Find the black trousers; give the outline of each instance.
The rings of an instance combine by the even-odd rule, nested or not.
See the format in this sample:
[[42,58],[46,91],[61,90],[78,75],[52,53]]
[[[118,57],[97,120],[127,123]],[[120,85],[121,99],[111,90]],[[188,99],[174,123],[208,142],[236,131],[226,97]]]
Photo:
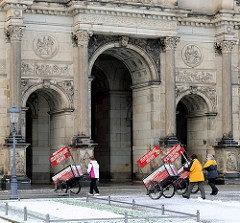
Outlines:
[[208,183],[212,190],[212,194],[215,194],[218,190],[216,186],[215,185],[216,178],[210,178],[212,179],[208,179]]
[[97,193],[99,193],[99,191],[97,187],[97,181],[96,183],[97,179],[98,178],[91,178],[90,187],[90,193],[93,194],[93,190]]

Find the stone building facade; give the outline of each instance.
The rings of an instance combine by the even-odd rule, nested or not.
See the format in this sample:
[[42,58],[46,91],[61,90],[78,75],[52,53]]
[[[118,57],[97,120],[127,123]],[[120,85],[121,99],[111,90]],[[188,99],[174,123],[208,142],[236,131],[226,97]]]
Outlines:
[[[239,45],[240,6],[237,0],[188,0],[78,0],[0,0],[0,146],[0,178],[7,180],[11,173],[13,156],[11,126],[8,111],[14,103],[21,112],[21,116],[17,126],[16,164],[18,179],[24,183],[30,179],[32,183],[49,183],[53,174],[61,168],[52,169],[48,159],[59,147],[69,146],[76,162],[81,164],[85,172],[89,156],[94,155],[100,163],[102,178],[116,180],[133,180],[141,177],[136,161],[158,143],[165,151],[178,141],[185,145],[188,154],[197,153],[203,164],[207,153],[215,154],[219,167],[219,174],[224,182],[237,182],[239,178]],[[146,174],[151,171],[162,161],[158,159],[143,170]]]

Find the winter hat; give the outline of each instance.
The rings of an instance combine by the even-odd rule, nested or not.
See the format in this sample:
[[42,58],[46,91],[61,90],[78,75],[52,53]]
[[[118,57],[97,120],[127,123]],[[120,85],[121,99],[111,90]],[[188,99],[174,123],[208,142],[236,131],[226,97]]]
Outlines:
[[208,154],[207,156],[207,160],[214,160],[214,156],[212,154]]

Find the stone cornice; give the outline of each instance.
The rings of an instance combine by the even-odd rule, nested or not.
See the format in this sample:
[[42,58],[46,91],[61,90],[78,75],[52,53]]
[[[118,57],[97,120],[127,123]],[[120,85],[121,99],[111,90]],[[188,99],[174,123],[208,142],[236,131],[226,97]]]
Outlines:
[[13,8],[21,8],[26,9],[28,6],[33,4],[33,0],[20,0],[22,1],[14,0],[0,0],[0,8],[4,9],[2,10],[7,10]]
[[140,1],[138,0],[114,1],[108,2],[104,0],[92,1],[70,1],[66,4],[62,4],[42,2],[33,2],[33,0],[22,0],[20,4],[18,0],[0,0],[0,5],[3,9],[11,7],[24,7],[26,13],[51,15],[68,16],[76,16],[80,14],[92,15],[111,16],[120,16],[132,18],[137,18],[147,20],[177,21],[178,25],[185,26],[208,27],[216,27],[224,25],[230,25],[237,29],[240,27],[240,14],[235,12],[231,13],[225,12],[220,12],[214,16],[209,16],[198,14],[191,13],[191,10],[183,10],[176,7],[168,8],[164,8],[159,6],[153,5],[152,1],[148,0],[144,0]]

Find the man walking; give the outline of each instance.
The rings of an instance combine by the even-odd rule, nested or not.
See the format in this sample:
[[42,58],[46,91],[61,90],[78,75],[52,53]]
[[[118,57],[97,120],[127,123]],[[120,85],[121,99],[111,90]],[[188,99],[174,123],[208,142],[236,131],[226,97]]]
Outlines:
[[193,154],[190,156],[191,160],[190,164],[184,167],[184,171],[185,170],[189,172],[190,172],[189,179],[189,183],[187,192],[184,194],[183,195],[184,198],[190,198],[190,195],[195,184],[198,184],[198,186],[200,190],[201,194],[201,198],[204,199],[205,199],[204,181],[204,177],[202,169],[202,165],[200,163],[197,159],[197,155],[195,154]]

